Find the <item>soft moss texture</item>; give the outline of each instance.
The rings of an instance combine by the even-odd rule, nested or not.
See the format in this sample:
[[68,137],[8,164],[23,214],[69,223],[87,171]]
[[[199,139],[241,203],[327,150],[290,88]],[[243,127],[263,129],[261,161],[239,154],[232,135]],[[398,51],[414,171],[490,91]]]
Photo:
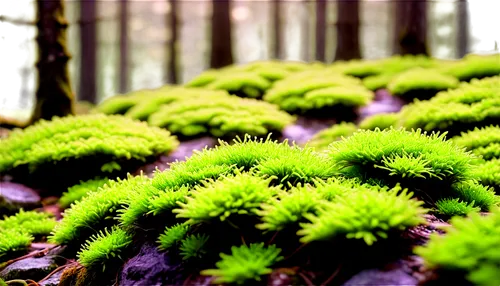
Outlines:
[[399,74],[390,81],[387,87],[391,94],[402,97],[410,101],[415,98],[422,99],[428,99],[434,96],[441,91],[455,88],[459,85],[459,81],[454,77],[443,74],[433,69],[414,68]]
[[452,226],[446,229],[447,233],[446,235],[433,234],[427,246],[416,248],[416,253],[422,256],[427,266],[442,272],[447,272],[450,276],[459,277],[465,277],[467,280],[475,285],[498,285],[500,282],[500,252],[500,213],[499,209],[495,209],[487,216],[483,216],[477,213],[472,213],[466,218],[455,217],[451,221]]
[[335,141],[340,140],[344,137],[348,137],[358,130],[358,126],[356,124],[348,122],[341,122],[330,127],[322,130],[315,134],[308,143],[308,146],[314,147],[318,149],[325,149],[330,144]]
[[360,129],[374,130],[377,128],[384,130],[382,129],[387,129],[391,127],[396,127],[399,121],[399,117],[400,117],[399,113],[378,113],[380,114],[375,114],[365,118],[358,124]]
[[107,178],[102,179],[98,178],[97,179],[93,179],[82,182],[69,188],[67,192],[63,193],[59,201],[60,206],[63,208],[68,208],[71,204],[80,200],[88,194],[88,193],[96,191],[101,187],[102,187],[110,180]]
[[[329,148],[329,155],[346,176],[359,178],[365,180],[369,178],[379,180],[389,185],[399,183],[414,190],[425,191],[420,196],[423,200],[428,201],[427,196],[432,198],[429,203],[438,199],[459,197],[468,203],[472,203],[486,211],[496,203],[494,194],[483,186],[466,183],[473,179],[472,173],[474,167],[473,163],[476,157],[450,141],[446,140],[445,134],[434,134],[428,135],[419,130],[412,132],[401,129],[392,129],[370,131],[366,130],[360,130],[344,140],[332,143]],[[484,195],[488,200],[481,199]]]
[[263,97],[264,100],[278,105],[282,109],[288,112],[305,114],[315,112],[322,110],[324,111],[335,107],[348,109],[366,105],[372,101],[374,97],[373,92],[363,87],[360,80],[331,71],[323,70],[312,70],[294,74],[282,80],[276,82],[270,90]]
[[197,99],[195,98],[178,101],[162,107],[159,111],[151,115],[148,121],[150,125],[162,127],[166,128],[176,135],[184,137],[194,137],[206,135],[233,138],[238,135],[242,136],[246,134],[254,136],[266,136],[269,132],[280,133],[284,127],[295,121],[294,117],[280,110],[274,105],[253,99],[247,99],[234,96],[215,97],[217,98]]
[[435,97],[428,101],[417,101],[404,107],[400,112],[401,118],[400,124],[407,128],[420,128],[426,131],[447,131],[450,137],[458,135],[462,132],[479,127],[488,126],[492,124],[497,124],[500,117],[500,97],[498,97],[498,87],[500,84],[500,77],[494,77],[481,80],[474,80],[470,83],[463,83],[457,89],[438,93]]
[[494,158],[500,158],[500,128],[497,124],[496,126],[491,125],[486,127],[480,128],[476,128],[467,132],[463,132],[460,136],[457,136],[451,139],[457,144],[466,148],[478,156],[479,156],[486,160],[490,160]]
[[500,53],[496,53],[494,54],[486,55],[470,54],[466,55],[463,59],[457,61],[453,61],[449,62],[441,67],[440,70],[444,73],[455,77],[461,81],[470,81],[473,79],[479,79],[496,76],[500,75]]
[[17,214],[8,217],[4,217],[0,222],[0,263],[6,258],[11,258],[12,255],[18,254],[27,251],[32,241],[36,239],[38,240],[48,235],[53,229],[56,224],[55,220],[50,214],[41,212],[20,210]]
[[0,140],[2,147],[0,151],[0,173],[21,172],[25,175],[38,171],[46,171],[56,165],[73,163],[82,168],[81,163],[88,161],[96,165],[97,170],[84,170],[79,174],[80,180],[88,171],[94,177],[100,173],[105,173],[112,163],[115,169],[121,169],[121,163],[125,166],[134,162],[141,163],[171,151],[180,144],[169,132],[159,128],[151,127],[144,123],[119,116],[96,114],[56,118],[51,121],[42,121],[23,130],[13,130],[7,138]]

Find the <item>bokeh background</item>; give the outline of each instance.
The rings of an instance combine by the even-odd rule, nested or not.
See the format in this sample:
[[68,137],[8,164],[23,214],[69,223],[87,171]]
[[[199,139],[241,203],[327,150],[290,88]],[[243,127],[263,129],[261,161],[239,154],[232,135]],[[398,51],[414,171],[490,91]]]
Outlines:
[[[70,62],[70,74],[73,88],[79,99],[97,103],[110,96],[132,90],[157,87],[166,83],[184,83],[214,65],[211,34],[212,28],[225,29],[228,17],[231,29],[229,41],[217,41],[216,45],[227,45],[222,49],[230,52],[234,64],[275,58],[287,60],[334,62],[337,43],[339,1],[288,0],[284,1],[232,0],[227,11],[222,11],[221,17],[212,18],[214,0],[86,0],[82,1],[66,0],[66,17],[70,25],[68,32],[68,47],[73,57]],[[431,56],[448,59],[460,58],[466,53],[485,53],[498,51],[500,19],[500,0],[450,0],[422,1],[425,9],[416,16],[425,27],[428,50]],[[28,117],[33,106],[36,81],[36,28],[33,24],[36,17],[35,0],[2,0],[0,4],[0,114],[21,118]],[[372,59],[386,57],[394,54],[395,29],[397,25],[396,0],[360,0],[357,7],[359,18],[359,47],[362,59]]]

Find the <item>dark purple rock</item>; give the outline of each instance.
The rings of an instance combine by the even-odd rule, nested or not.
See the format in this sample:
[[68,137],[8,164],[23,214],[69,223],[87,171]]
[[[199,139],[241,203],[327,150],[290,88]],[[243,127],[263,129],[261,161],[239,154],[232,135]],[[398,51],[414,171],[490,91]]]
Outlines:
[[146,244],[141,249],[139,253],[125,264],[119,277],[119,285],[126,286],[130,285],[139,286],[170,285],[182,285],[185,279],[181,273],[181,262],[174,259],[166,253],[159,252],[156,246],[148,244]]
[[288,138],[290,142],[294,142],[300,145],[304,144],[308,141],[317,133],[322,130],[331,126],[337,122],[333,119],[318,119],[299,116],[295,124],[287,126],[283,131],[282,138]]
[[399,97],[393,96],[385,90],[380,90],[376,92],[374,101],[370,104],[366,106],[362,107],[358,109],[359,119],[357,120],[361,120],[367,117],[375,114],[396,112],[400,111],[402,107],[407,103]]
[[388,270],[374,269],[363,270],[344,283],[343,286],[359,286],[363,285],[378,286],[398,285],[405,286],[418,285],[418,280],[400,268]]
[[22,208],[26,210],[35,208],[41,206],[41,199],[38,193],[32,189],[21,184],[10,182],[0,182],[0,214],[10,213]]

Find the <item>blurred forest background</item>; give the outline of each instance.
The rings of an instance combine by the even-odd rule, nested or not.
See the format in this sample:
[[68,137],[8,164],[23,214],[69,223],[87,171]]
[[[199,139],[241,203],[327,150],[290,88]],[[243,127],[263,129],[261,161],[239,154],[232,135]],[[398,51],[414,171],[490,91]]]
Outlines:
[[[157,87],[167,83],[185,83],[207,68],[270,59],[331,62],[335,60],[356,58],[377,59],[398,53],[398,29],[408,16],[420,24],[418,29],[425,39],[428,54],[434,57],[448,59],[460,58],[466,53],[493,52],[500,41],[500,16],[500,0],[414,0],[412,14],[401,13],[401,6],[409,0],[280,0],[82,0],[65,0],[65,16],[68,22],[68,48],[72,56],[69,63],[72,88],[79,99],[97,103],[110,96],[138,89]],[[2,0],[0,4],[0,113],[6,116],[28,117],[33,107],[36,84],[36,0]]]

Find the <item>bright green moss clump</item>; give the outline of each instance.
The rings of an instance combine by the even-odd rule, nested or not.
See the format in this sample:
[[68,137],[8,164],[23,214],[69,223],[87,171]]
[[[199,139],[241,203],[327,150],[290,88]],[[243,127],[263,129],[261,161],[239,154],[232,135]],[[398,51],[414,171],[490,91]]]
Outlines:
[[87,181],[81,182],[78,184],[69,188],[67,192],[63,193],[59,201],[60,206],[63,208],[68,208],[71,204],[80,200],[88,194],[88,193],[96,191],[101,187],[103,187],[110,179],[105,178],[103,179],[92,179]]
[[28,183],[38,183],[52,189],[59,186],[66,189],[82,180],[87,180],[103,174],[121,174],[131,170],[175,149],[179,143],[169,132],[158,128],[148,126],[147,124],[120,116],[112,115],[93,114],[87,115],[55,118],[51,121],[41,121],[23,130],[15,130],[5,139],[1,140],[0,161],[0,173],[10,174]]
[[7,217],[0,221],[0,263],[14,255],[24,252],[26,252],[34,239],[39,239],[48,235],[53,229],[56,224],[55,219],[50,214],[46,213],[31,211],[26,212],[22,210],[14,215]]
[[455,77],[461,81],[470,81],[473,79],[479,79],[496,76],[500,75],[500,52],[495,54],[487,55],[482,55],[470,54],[466,56],[462,59],[457,61],[450,62],[446,64],[441,67],[441,71],[444,73]]
[[308,143],[308,146],[314,147],[319,149],[323,149],[333,142],[342,139],[342,137],[346,137],[351,135],[358,130],[358,126],[356,124],[348,122],[342,122],[320,131],[314,135]]
[[126,179],[119,179],[115,181],[111,180],[98,191],[90,193],[82,200],[75,203],[68,209],[64,213],[63,219],[58,223],[49,239],[50,242],[61,244],[77,244],[83,242],[99,231],[117,224],[116,216],[119,209],[125,208],[128,204],[132,193],[141,191],[143,187],[151,180],[143,175],[134,177],[130,176]]
[[[434,134],[428,136],[420,130],[412,132],[401,129],[392,129],[382,130],[370,131],[362,130],[343,140],[332,143],[329,148],[330,156],[338,168],[342,169],[344,174],[349,177],[355,177],[365,180],[369,178],[379,180],[385,184],[390,184],[400,183],[415,190],[425,191],[425,195],[420,195],[421,199],[428,201],[427,196],[432,198],[430,203],[439,199],[460,197],[465,203],[473,203],[485,210],[489,209],[496,201],[494,194],[485,187],[463,183],[455,187],[458,182],[465,182],[472,179],[473,162],[476,158],[458,146],[445,139],[444,135]],[[484,195],[487,199],[481,199]]]
[[456,88],[460,82],[454,77],[442,74],[437,71],[432,69],[415,68],[399,74],[390,81],[388,85],[388,89],[391,94],[402,97],[411,101],[415,98],[422,99],[428,99],[434,96],[441,91]]
[[280,81],[277,81],[269,91],[263,97],[264,100],[278,105],[283,110],[293,113],[312,113],[316,114],[320,111],[325,111],[329,110],[333,112],[331,108],[338,108],[337,113],[327,113],[330,115],[340,116],[340,113],[353,108],[366,105],[372,101],[374,96],[373,92],[362,86],[360,80],[352,77],[342,75],[335,72],[324,70],[313,70],[296,73]]
[[476,127],[488,126],[492,124],[497,124],[500,117],[499,106],[500,108],[500,97],[498,97],[498,92],[500,84],[500,76],[481,80],[474,80],[470,83],[462,83],[458,89],[438,93],[435,97],[428,101],[418,101],[403,107],[400,113],[402,126],[409,128],[420,128],[426,131],[447,131],[450,136],[456,136],[461,132],[474,129]]
[[[131,92],[126,94],[113,96],[105,100],[96,106],[91,112],[97,113],[112,114],[125,114],[129,109],[143,101],[148,100],[158,94],[158,90],[150,89],[144,89]],[[159,90],[164,91],[170,88],[170,86],[165,86]]]
[[451,220],[451,227],[446,229],[447,235],[441,235],[433,234],[427,246],[417,248],[416,253],[422,256],[427,266],[451,277],[463,277],[475,285],[496,285],[500,284],[500,277],[498,274],[500,271],[500,211],[496,208],[487,216],[482,216],[476,212],[465,218],[456,217]]
[[378,113],[380,114],[375,114],[371,116],[367,117],[360,122],[359,123],[359,129],[375,130],[376,128],[383,129],[388,129],[388,128],[397,126],[397,125],[399,121],[399,113]]
[[183,100],[167,105],[149,117],[149,123],[154,126],[165,127],[173,133],[179,136],[186,137],[192,137],[206,135],[208,134],[217,137],[233,137],[240,135],[248,134],[254,136],[264,136],[271,132],[275,132],[280,133],[283,128],[293,122],[295,118],[286,113],[281,111],[275,106],[271,104],[253,99],[246,99],[233,96],[227,96],[218,98]]

